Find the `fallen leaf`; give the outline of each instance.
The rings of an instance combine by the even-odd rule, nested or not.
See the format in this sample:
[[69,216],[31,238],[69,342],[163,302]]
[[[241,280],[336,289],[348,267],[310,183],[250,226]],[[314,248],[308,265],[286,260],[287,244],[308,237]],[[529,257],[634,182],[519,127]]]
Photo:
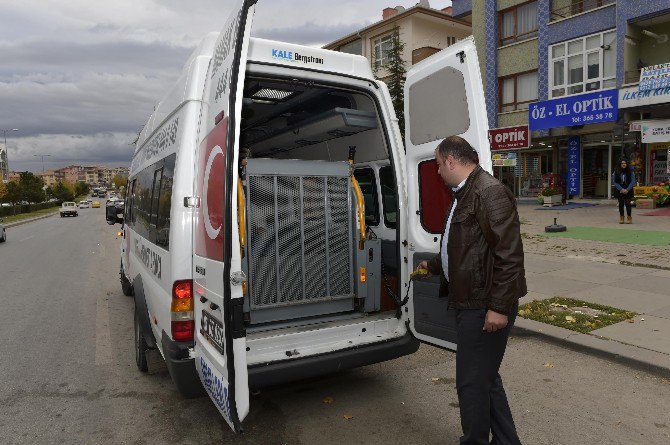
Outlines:
[[576,321],[576,319],[572,316],[565,316],[565,320],[571,323],[577,322]]
[[543,366],[547,368],[553,368],[554,366],[554,364],[550,362],[548,362],[543,365]]
[[328,396],[324,398],[323,401],[324,404],[332,404],[334,400],[332,397]]
[[640,318],[640,321],[645,321],[645,319],[644,318]]
[[634,319],[627,319],[627,322],[630,323],[634,323]]
[[432,380],[431,381],[435,382],[440,380],[440,378],[438,377],[434,377],[430,379]]
[[355,416],[348,414],[346,414],[343,416],[345,420],[352,420],[354,417]]

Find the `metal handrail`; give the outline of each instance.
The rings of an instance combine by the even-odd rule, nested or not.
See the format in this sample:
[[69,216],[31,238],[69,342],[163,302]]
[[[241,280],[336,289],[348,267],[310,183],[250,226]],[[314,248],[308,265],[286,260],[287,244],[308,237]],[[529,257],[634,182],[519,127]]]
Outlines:
[[577,0],[579,1],[574,1],[569,5],[551,10],[551,21],[554,21],[570,17],[575,15],[593,10],[605,6],[616,3],[616,0],[597,0],[594,5],[592,0]]

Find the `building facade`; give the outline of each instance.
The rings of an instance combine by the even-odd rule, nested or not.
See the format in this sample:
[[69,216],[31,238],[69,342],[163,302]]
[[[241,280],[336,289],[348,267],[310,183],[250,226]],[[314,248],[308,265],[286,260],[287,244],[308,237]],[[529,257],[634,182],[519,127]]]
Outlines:
[[385,69],[392,46],[393,33],[398,30],[399,38],[405,44],[402,56],[406,68],[451,45],[471,34],[470,24],[466,21],[453,18],[451,14],[451,7],[440,10],[431,8],[428,1],[424,0],[413,7],[405,9],[401,6],[385,8],[382,12],[382,20],[324,46],[325,49],[339,51],[364,56],[369,59],[377,77],[383,80],[388,77],[388,73]]
[[493,129],[528,126],[529,147],[495,153],[498,158],[512,160],[494,168],[495,174],[519,196],[535,196],[547,182],[561,183],[574,198],[607,198],[612,196],[611,175],[620,158],[627,158],[637,171],[639,182],[648,184],[668,181],[668,137],[647,134],[645,128],[663,128],[670,116],[670,0],[453,0],[453,16],[472,23],[485,89],[489,127]]

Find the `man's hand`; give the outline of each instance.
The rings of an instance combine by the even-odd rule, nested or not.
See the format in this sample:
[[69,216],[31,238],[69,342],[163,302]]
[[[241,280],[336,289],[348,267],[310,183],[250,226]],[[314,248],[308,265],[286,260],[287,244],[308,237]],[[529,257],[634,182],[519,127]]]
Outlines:
[[491,310],[488,310],[486,314],[483,330],[490,333],[506,327],[508,323],[508,316],[499,313]]
[[624,194],[627,194],[628,192],[628,190],[627,189],[623,189],[620,191]]

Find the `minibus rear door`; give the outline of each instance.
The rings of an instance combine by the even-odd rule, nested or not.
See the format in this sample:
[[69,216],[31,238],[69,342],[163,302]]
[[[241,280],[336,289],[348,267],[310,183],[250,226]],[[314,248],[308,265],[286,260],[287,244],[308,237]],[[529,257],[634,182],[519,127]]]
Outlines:
[[[486,110],[478,59],[473,38],[469,37],[422,61],[409,70],[404,88],[406,133],[405,137],[408,210],[408,257],[406,263],[406,279],[421,261],[432,258],[439,253],[441,237],[444,230],[445,216],[453,198],[451,191],[446,188],[437,173],[434,151],[438,144],[448,136],[459,135],[468,141],[479,153],[480,163],[485,170],[491,172],[491,161]],[[452,350],[456,349],[455,311],[447,311],[447,299],[438,297],[439,277],[433,277],[427,280],[415,280],[409,293],[408,307],[409,327],[414,335],[421,341]]]
[[241,432],[241,422],[249,412],[249,397],[245,334],[243,319],[243,292],[244,278],[241,272],[241,257],[236,220],[237,203],[235,199],[237,175],[236,155],[239,151],[239,136],[244,79],[255,0],[238,0],[217,41],[208,71],[201,114],[200,142],[196,158],[193,273],[195,334],[194,355],[196,367],[204,388],[226,421],[234,431]]

